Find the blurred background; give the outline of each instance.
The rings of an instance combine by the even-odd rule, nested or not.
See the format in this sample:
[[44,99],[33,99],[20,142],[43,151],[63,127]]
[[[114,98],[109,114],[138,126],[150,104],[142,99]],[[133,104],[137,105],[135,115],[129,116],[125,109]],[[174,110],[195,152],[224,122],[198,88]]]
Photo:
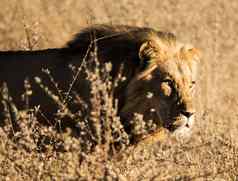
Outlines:
[[[158,30],[169,31],[175,33],[179,40],[192,44],[201,51],[202,58],[200,64],[197,100],[196,98],[198,112],[194,137],[193,139],[199,142],[205,142],[208,140],[213,140],[214,136],[223,139],[227,137],[232,144],[238,146],[238,42],[238,1],[232,0],[228,1],[222,0],[149,0],[145,1],[129,0],[122,0],[118,1],[108,0],[50,0],[0,0],[1,9],[0,14],[0,50],[6,50],[31,49],[40,49],[54,47],[61,47],[77,33],[82,28],[94,24],[102,23],[113,24],[122,24],[153,27]],[[27,35],[31,33],[30,46]],[[200,160],[202,164],[202,154]]]

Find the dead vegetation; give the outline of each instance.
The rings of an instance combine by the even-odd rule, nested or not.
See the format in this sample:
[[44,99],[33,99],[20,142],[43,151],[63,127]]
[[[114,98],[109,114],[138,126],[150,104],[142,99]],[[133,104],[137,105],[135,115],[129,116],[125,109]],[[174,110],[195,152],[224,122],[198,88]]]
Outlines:
[[[192,139],[186,144],[168,142],[159,144],[148,145],[140,144],[134,147],[128,147],[128,136],[121,126],[119,119],[116,115],[117,103],[112,100],[112,85],[107,75],[95,69],[88,72],[88,78],[95,84],[92,90],[92,100],[94,106],[91,112],[87,112],[87,106],[75,95],[76,104],[83,105],[87,118],[82,121],[81,112],[71,114],[70,108],[65,107],[62,100],[53,96],[59,96],[56,92],[48,94],[58,101],[59,111],[55,118],[57,125],[45,126],[36,121],[36,115],[44,116],[37,107],[33,109],[27,106],[31,96],[30,86],[26,80],[23,96],[27,108],[23,111],[18,111],[9,97],[7,86],[2,90],[1,100],[5,108],[5,119],[0,121],[0,180],[7,180],[237,180],[238,174],[237,111],[237,65],[236,61],[238,54],[235,50],[237,38],[237,27],[238,17],[236,13],[238,5],[236,1],[226,2],[222,0],[215,1],[191,1],[179,0],[175,5],[173,1],[158,2],[153,0],[149,3],[144,1],[123,1],[117,2],[106,0],[95,8],[94,1],[85,1],[65,0],[60,3],[55,0],[50,1],[41,0],[30,3],[26,0],[19,2],[15,0],[9,1],[3,0],[0,15],[0,46],[2,50],[15,49],[34,49],[61,46],[81,27],[94,23],[109,23],[137,25],[146,25],[175,32],[182,39],[191,42],[199,47],[203,51],[203,56],[197,106],[199,113],[197,117],[196,127]],[[62,125],[61,118],[65,116],[72,117],[79,123],[74,129],[66,129],[58,132],[58,126]],[[122,150],[120,154],[112,156],[118,148]],[[135,129],[140,133],[143,129]],[[46,86],[39,81],[42,86]],[[80,131],[81,135],[77,135]]]

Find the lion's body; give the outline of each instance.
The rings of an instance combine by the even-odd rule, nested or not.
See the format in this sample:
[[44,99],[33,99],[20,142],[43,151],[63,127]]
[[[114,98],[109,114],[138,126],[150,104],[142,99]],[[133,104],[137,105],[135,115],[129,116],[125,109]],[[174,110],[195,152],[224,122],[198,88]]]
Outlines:
[[[3,82],[6,82],[9,90],[10,95],[13,97],[13,101],[16,103],[18,108],[24,108],[25,103],[22,99],[22,95],[25,91],[24,84],[24,80],[28,79],[32,85],[33,89],[33,94],[31,103],[31,107],[39,105],[42,105],[43,109],[46,105],[46,110],[51,107],[54,107],[52,101],[46,101],[47,97],[45,93],[40,88],[40,87],[35,84],[34,77],[41,77],[45,82],[47,86],[50,86],[49,79],[46,74],[42,73],[42,69],[47,69],[52,70],[52,74],[57,80],[61,80],[63,85],[67,85],[70,80],[70,72],[66,65],[64,65],[64,57],[61,55],[60,50],[56,49],[48,49],[50,50],[30,51],[4,52],[0,52],[0,84],[2,85]],[[53,112],[53,109],[48,110]]]
[[[64,90],[67,90],[72,80],[72,73],[68,66],[70,64],[81,66],[84,56],[88,56],[88,50],[96,52],[99,63],[112,62],[112,68],[111,75],[114,80],[123,66],[122,75],[126,77],[126,81],[115,90],[115,97],[119,99],[119,113],[125,125],[132,117],[134,113],[140,113],[144,115],[145,120],[155,119],[164,126],[173,131],[178,128],[184,130],[185,126],[190,129],[183,119],[190,119],[184,114],[194,113],[194,107],[192,101],[192,94],[190,91],[191,82],[195,81],[195,72],[196,52],[191,48],[187,50],[183,44],[177,43],[174,35],[170,33],[158,32],[150,28],[141,28],[125,26],[93,26],[83,30],[76,36],[74,40],[70,41],[65,48],[28,52],[0,52],[0,83],[7,82],[11,94],[18,104],[21,95],[24,89],[24,79],[29,78],[32,83],[35,76],[40,77],[44,80],[48,80],[46,83],[50,83],[46,75],[40,70],[47,67],[51,72],[54,78]],[[42,91],[34,82],[33,85],[33,105],[41,104],[42,108],[47,107],[46,111],[52,111],[51,104],[44,97]],[[78,76],[79,80],[73,87],[83,98],[87,99],[90,94],[89,87],[84,83],[85,77],[83,74]],[[170,95],[166,97],[164,89],[170,89],[166,92],[174,91],[177,100]],[[174,87],[170,87],[165,83],[167,79],[174,83]],[[154,97],[148,98],[150,91]],[[164,88],[160,86],[165,84]]]

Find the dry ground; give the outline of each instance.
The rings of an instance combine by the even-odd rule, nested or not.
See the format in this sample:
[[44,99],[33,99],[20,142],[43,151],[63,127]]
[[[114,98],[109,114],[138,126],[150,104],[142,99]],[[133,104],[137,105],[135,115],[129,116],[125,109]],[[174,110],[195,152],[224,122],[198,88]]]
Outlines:
[[[100,178],[107,180],[238,180],[238,68],[238,53],[237,49],[238,29],[238,1],[232,0],[228,1],[224,0],[150,0],[146,1],[126,0],[117,1],[107,0],[100,1],[94,0],[49,0],[0,0],[1,5],[0,18],[0,50],[31,48],[35,49],[61,46],[83,27],[96,23],[124,24],[144,26],[150,26],[158,29],[172,31],[182,40],[193,44],[201,50],[202,54],[200,77],[197,100],[198,113],[195,132],[191,141],[184,145],[153,145],[149,147],[142,147],[134,151],[128,150],[120,157],[109,161],[93,156],[87,158],[90,166],[80,162],[73,145],[76,140],[68,138],[70,150],[63,153],[51,152],[55,155],[47,155],[29,151],[15,146],[1,131],[0,150],[0,180],[81,180],[95,180]],[[31,40],[27,42],[26,29],[31,33]],[[94,154],[102,154],[98,149]]]

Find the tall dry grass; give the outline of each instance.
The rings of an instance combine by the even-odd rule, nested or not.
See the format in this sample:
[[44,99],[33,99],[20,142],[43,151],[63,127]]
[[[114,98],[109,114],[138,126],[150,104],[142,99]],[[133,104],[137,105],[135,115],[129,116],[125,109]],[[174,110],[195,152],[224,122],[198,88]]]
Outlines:
[[[1,0],[0,25],[0,50],[33,49],[63,46],[81,27],[96,23],[143,25],[174,32],[181,40],[190,42],[202,50],[203,56],[201,63],[197,102],[198,113],[195,130],[192,139],[186,144],[173,144],[169,142],[147,146],[143,145],[127,148],[128,136],[120,126],[119,118],[115,114],[117,108],[116,103],[111,98],[111,86],[107,76],[103,76],[96,70],[90,70],[88,78],[94,83],[92,101],[95,106],[92,112],[87,112],[87,107],[81,111],[89,117],[88,122],[82,118],[80,113],[70,114],[70,108],[64,107],[58,102],[60,113],[55,119],[60,121],[63,116],[73,117],[79,125],[74,129],[67,129],[59,132],[55,125],[49,126],[44,126],[37,121],[36,114],[41,114],[39,109],[30,109],[27,105],[31,95],[29,86],[26,81],[24,95],[27,111],[18,111],[8,96],[7,89],[4,89],[4,102],[6,119],[0,121],[0,180],[7,180],[237,180],[238,170],[237,135],[238,121],[237,83],[237,71],[238,65],[236,60],[238,55],[236,50],[238,25],[237,9],[238,5],[236,1],[213,0],[201,1],[192,0],[164,1],[152,0],[148,1],[117,1],[105,0],[101,2],[93,0],[89,1],[81,0],[64,0],[60,2],[56,1],[36,0],[30,2],[26,0],[19,1],[15,0]],[[115,157],[111,155],[117,150],[117,146],[122,149],[121,153]],[[75,99],[79,105],[85,105],[75,94]],[[103,89],[96,89],[100,83]],[[80,131],[83,135],[74,135]],[[99,95],[105,99],[98,99]]]

